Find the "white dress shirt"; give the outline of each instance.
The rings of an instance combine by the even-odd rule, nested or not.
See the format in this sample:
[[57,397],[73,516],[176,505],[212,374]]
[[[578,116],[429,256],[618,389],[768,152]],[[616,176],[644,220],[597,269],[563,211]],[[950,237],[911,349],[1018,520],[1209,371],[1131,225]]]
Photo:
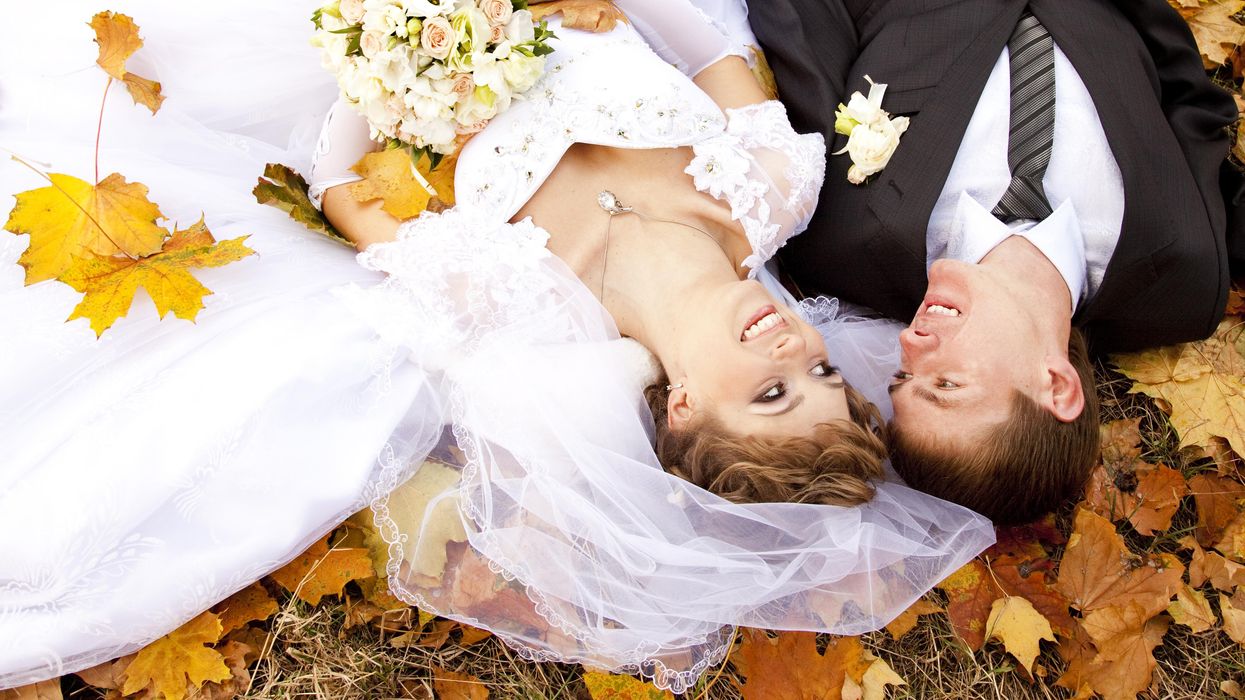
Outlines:
[[972,116],[943,189],[931,215],[926,238],[927,264],[945,257],[976,263],[1010,235],[1021,235],[1031,241],[1058,268],[1071,293],[1073,306],[1096,293],[1119,238],[1124,208],[1123,180],[1088,90],[1057,44],[1054,48],[1056,102],[1053,147],[1050,162],[1043,179],[1043,188],[1054,213],[1040,222],[1018,221],[1007,225],[990,214],[1012,180],[1007,159],[1010,122],[1010,81],[1009,54],[1006,46],[994,66]]

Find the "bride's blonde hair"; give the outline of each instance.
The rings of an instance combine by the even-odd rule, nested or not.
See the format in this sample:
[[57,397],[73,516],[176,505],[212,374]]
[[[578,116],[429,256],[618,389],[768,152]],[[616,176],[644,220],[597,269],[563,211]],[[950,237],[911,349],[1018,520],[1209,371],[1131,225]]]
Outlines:
[[775,438],[731,434],[712,416],[696,416],[688,428],[678,432],[668,429],[665,379],[645,389],[645,397],[656,423],[656,456],[667,471],[734,502],[792,502],[850,506],[870,501],[875,491],[869,480],[883,477],[882,463],[886,458],[886,426],[877,409],[849,385],[846,390],[851,421],[833,421],[812,426],[807,436]]

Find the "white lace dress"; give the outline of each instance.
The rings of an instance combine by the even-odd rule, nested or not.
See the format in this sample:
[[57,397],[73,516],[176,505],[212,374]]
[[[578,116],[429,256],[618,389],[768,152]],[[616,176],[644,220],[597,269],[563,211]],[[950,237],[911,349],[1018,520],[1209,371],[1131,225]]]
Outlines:
[[[202,209],[218,239],[247,234],[260,256],[200,275],[214,293],[195,324],[156,317],[142,302],[98,342],[82,321],[63,325],[78,296],[55,282],[23,287],[15,259],[25,239],[0,237],[0,532],[0,688],[76,670],[139,648],[289,559],[355,511],[370,505],[388,543],[391,590],[422,608],[491,629],[528,658],[573,661],[646,673],[661,686],[682,691],[727,651],[732,625],[858,633],[881,625],[991,541],[989,523],[956,506],[886,483],[868,507],[838,508],[793,504],[733,505],[663,472],[651,452],[651,421],[618,349],[615,325],[589,292],[545,246],[546,233],[528,221],[506,224],[574,140],[641,148],[692,144],[698,188],[728,200],[754,246],[754,269],[803,224],[812,207],[821,172],[819,139],[792,134],[776,102],[722,115],[684,76],[660,63],[627,27],[601,37],[564,30],[549,75],[530,100],[495,120],[463,153],[457,178],[460,207],[404,224],[398,242],[373,246],[357,257],[251,200],[249,190],[267,160],[303,166],[311,149],[285,142],[291,132],[310,137],[334,93],[310,51],[298,54],[306,12],[223,0],[176,17],[153,2],[117,2],[143,26],[150,72],[164,82],[171,99],[156,118],[111,104],[100,165],[148,184],[165,214],[192,221]],[[0,62],[40,54],[39,37],[54,30],[68,47],[30,75],[1,77],[0,142],[80,175],[91,150],[99,76],[90,70],[94,46],[78,25],[95,10],[81,2],[81,18],[57,8],[33,8],[30,24],[0,33]],[[11,162],[0,167],[0,193],[41,185]]]

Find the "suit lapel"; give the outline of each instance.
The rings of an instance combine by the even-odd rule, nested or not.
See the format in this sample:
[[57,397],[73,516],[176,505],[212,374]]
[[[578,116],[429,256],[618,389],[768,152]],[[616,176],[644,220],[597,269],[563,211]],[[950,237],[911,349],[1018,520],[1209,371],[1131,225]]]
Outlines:
[[[947,70],[943,79],[912,121],[891,161],[875,182],[866,185],[874,190],[868,204],[881,223],[904,249],[923,264],[925,260],[925,238],[931,213],[944,186],[962,139],[990,73],[1028,0],[1006,0],[995,17]],[[875,80],[885,83],[886,75],[874,75]]]

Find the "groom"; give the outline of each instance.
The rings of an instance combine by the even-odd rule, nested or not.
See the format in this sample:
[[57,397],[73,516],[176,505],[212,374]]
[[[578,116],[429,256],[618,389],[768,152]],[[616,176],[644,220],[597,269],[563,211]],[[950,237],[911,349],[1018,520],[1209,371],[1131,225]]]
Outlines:
[[783,250],[782,262],[804,293],[828,293],[912,322],[901,335],[902,364],[893,384],[893,463],[910,485],[973,508],[1001,523],[1033,520],[1078,493],[1097,458],[1098,420],[1093,381],[1082,332],[1096,352],[1124,350],[1202,338],[1213,332],[1226,304],[1229,259],[1245,260],[1245,235],[1230,234],[1223,192],[1235,191],[1237,174],[1226,165],[1227,127],[1237,116],[1232,99],[1208,80],[1189,29],[1165,0],[751,0],[749,18],[772,66],[796,130],[823,132],[834,151],[848,142],[834,133],[836,107],[854,92],[869,93],[866,76],[887,85],[880,108],[910,121],[886,166],[859,186],[847,180],[853,154],[868,166],[886,160],[886,138],[872,152],[830,156],[824,189],[811,227]]

